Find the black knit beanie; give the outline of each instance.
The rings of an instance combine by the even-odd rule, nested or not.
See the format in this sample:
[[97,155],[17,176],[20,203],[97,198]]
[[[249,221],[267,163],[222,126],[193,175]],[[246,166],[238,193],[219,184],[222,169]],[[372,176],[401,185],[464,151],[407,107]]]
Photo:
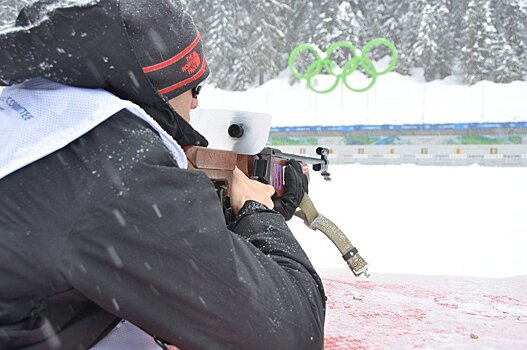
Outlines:
[[[0,68],[0,79],[3,84],[11,84],[35,76],[42,76],[55,81],[75,85],[91,87],[103,87],[120,95],[121,83],[128,80],[128,75],[134,75],[133,82],[140,81],[138,75],[144,75],[158,94],[166,100],[174,97],[196,86],[208,76],[209,72],[204,55],[199,32],[180,0],[83,0],[67,3],[61,0],[40,0],[22,9],[17,19],[17,26],[28,27],[28,31],[12,31],[0,36],[1,49],[0,60],[9,65],[8,69]],[[134,64],[139,64],[141,72],[137,72]],[[86,77],[86,68],[90,75]],[[145,87],[141,86],[143,95]]]
[[126,30],[129,36],[130,42],[137,59],[147,77],[158,92],[160,94],[170,99],[196,86],[205,79],[209,73],[203,51],[200,35],[191,17],[186,11],[182,3],[177,0],[121,0],[121,11]]
[[207,141],[170,107],[167,101],[196,86],[205,79],[209,73],[203,51],[199,34],[190,16],[185,10],[180,0],[39,0],[21,10],[17,19],[17,28],[0,32],[0,86],[12,85],[36,77],[43,77],[56,82],[81,87],[106,89],[121,98],[132,101],[144,109],[171,135],[182,145],[193,144],[206,145]]

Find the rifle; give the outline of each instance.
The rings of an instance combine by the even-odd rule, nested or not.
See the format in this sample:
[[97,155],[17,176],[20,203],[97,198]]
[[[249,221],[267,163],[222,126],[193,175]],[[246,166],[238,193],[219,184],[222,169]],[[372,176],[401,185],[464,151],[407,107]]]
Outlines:
[[[198,146],[191,146],[184,149],[189,163],[189,169],[197,169],[205,172],[215,185],[223,206],[227,224],[233,219],[229,198],[231,194],[233,172],[236,166],[248,177],[272,185],[275,189],[277,196],[282,196],[284,192],[284,184],[283,171],[288,159],[295,159],[301,163],[305,174],[309,177],[309,169],[308,164],[312,165],[313,171],[320,171],[323,178],[327,181],[331,180],[328,170],[329,163],[328,158],[329,150],[320,146],[316,151],[320,158],[284,153],[278,149],[266,147],[256,155],[248,155],[238,154],[232,151],[214,149]],[[319,213],[306,192],[294,216],[300,217],[309,228],[322,231],[335,245],[339,250],[342,256],[355,276],[364,275],[369,278],[368,265],[342,231],[331,221]]]

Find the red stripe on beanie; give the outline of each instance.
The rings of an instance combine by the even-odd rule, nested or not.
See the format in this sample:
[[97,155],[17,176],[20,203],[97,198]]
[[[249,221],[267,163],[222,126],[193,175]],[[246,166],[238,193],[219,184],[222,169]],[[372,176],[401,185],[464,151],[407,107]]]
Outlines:
[[196,37],[192,43],[180,53],[173,57],[160,63],[142,68],[143,72],[146,73],[152,72],[166,67],[176,62],[186,55],[187,54],[199,43],[200,39],[200,33],[198,32]]
[[193,76],[189,78],[177,83],[167,87],[160,90],[159,91],[160,94],[165,94],[178,88],[198,79],[202,76],[205,71],[206,65],[206,60],[207,59],[203,58],[203,63],[199,71]]

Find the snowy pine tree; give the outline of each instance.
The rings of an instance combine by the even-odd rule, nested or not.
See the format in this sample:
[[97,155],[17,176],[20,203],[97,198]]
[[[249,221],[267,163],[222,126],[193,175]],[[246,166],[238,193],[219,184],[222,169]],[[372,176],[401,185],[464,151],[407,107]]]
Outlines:
[[242,54],[239,50],[245,46],[247,41],[246,37],[249,33],[247,27],[248,15],[243,6],[239,6],[238,1],[204,0],[202,1],[196,0],[187,0],[187,5],[189,10],[202,34],[208,64],[211,71],[209,81],[218,87],[228,89],[235,89],[236,86],[250,84],[251,78],[243,74],[243,69],[245,69],[246,62],[240,62],[244,58]]
[[[384,38],[391,39],[392,35],[388,25],[386,24],[388,20],[386,14],[388,9],[387,9],[385,0],[373,0],[369,1],[360,1],[358,4],[364,16],[364,19],[366,26],[363,32],[364,36],[362,39],[364,45],[369,41],[376,38]],[[377,47],[368,53],[368,58],[375,60],[379,60],[389,53],[381,47]]]
[[[289,6],[291,13],[291,19],[287,22],[285,31],[286,39],[285,52],[288,60],[291,52],[299,45],[309,43],[313,30],[313,23],[315,23],[314,17],[316,17],[315,12],[313,9],[313,2],[307,1],[288,0],[284,2]],[[289,82],[291,85],[297,81],[297,79],[290,75]],[[304,71],[307,65],[298,64],[300,71]]]
[[426,81],[430,81],[443,78],[451,74],[453,61],[450,48],[453,38],[449,19],[450,19],[449,9],[445,0],[429,0],[424,5],[421,13],[419,26],[417,31],[418,35],[412,47],[413,56],[418,63],[424,68],[424,76]]
[[525,10],[527,7],[527,1],[525,8],[522,10],[519,0],[497,0],[493,3],[497,30],[501,34],[503,42],[504,50],[503,54],[506,61],[499,65],[499,69],[497,73],[496,81],[505,82],[524,79],[527,74],[527,13]]
[[492,19],[492,12],[489,1],[483,0],[469,0],[466,13],[463,19],[461,34],[461,42],[460,59],[463,70],[463,78],[466,83],[472,84],[478,81],[493,78],[496,64],[501,64],[495,58],[494,50],[498,41],[498,34]]
[[[413,24],[416,14],[411,12],[411,8],[412,0],[383,0],[383,10],[380,14],[379,24],[380,28],[379,35],[391,41],[395,46],[397,50],[399,59],[397,64],[396,71],[407,75],[413,66],[411,51],[411,44],[414,40],[415,30],[408,30]],[[366,42],[374,38],[372,36],[364,39]]]
[[289,6],[291,13],[291,18],[287,21],[285,30],[286,38],[286,52],[290,52],[297,45],[309,42],[312,31],[312,27],[314,14],[313,5],[312,1],[304,1],[290,0],[285,2]]
[[[286,34],[289,20],[293,17],[291,9],[287,4],[277,0],[270,0],[264,1],[256,0],[246,1],[246,7],[250,20],[248,24],[250,28],[250,33],[246,47],[247,57],[252,63],[252,68],[249,72],[256,73],[257,80],[251,86],[257,86],[262,84],[266,81],[276,77],[287,65],[286,40]],[[240,86],[241,90],[249,86]]]
[[513,16],[510,12],[506,15],[496,16],[497,11],[506,11],[509,5],[514,4],[509,1],[496,8],[490,1],[478,0],[471,0],[468,5],[467,12],[463,22],[467,27],[462,34],[461,60],[463,67],[465,82],[471,84],[481,80],[490,80],[495,82],[506,83],[516,79],[522,79],[525,64],[508,40],[515,40],[515,35],[508,32],[508,16]]
[[286,19],[290,17],[290,10],[288,6],[275,0],[263,2],[255,0],[248,1],[236,0],[229,1],[211,0],[187,0],[189,10],[196,19],[198,27],[204,31],[205,48],[212,73],[210,79],[217,87],[233,90],[241,90],[261,84],[267,80],[274,77],[285,68],[287,63],[285,51],[285,35]]
[[466,1],[462,1],[452,0],[449,5],[449,9],[451,16],[451,30],[453,38],[451,49],[453,62],[452,65],[452,75],[463,76],[463,66],[461,60],[461,48],[463,47],[462,40],[462,34],[465,30],[464,25],[464,17],[467,10],[468,5]]
[[342,40],[352,42],[356,47],[360,47],[365,44],[366,30],[365,32],[366,25],[366,21],[362,12],[358,4],[358,0],[354,0],[350,1],[341,1],[336,19],[338,27],[340,28],[340,36],[336,37],[335,40]]
[[405,27],[405,23],[408,19],[409,15],[409,6],[410,0],[384,0],[384,10],[380,18],[383,37],[390,40],[395,44],[399,45],[402,41],[401,39],[404,34]]
[[[401,27],[399,31],[399,41],[395,43],[398,50],[399,60],[396,71],[397,71],[403,74],[409,74],[412,68],[423,66],[420,61],[421,58],[415,50],[414,45],[418,40],[419,33],[417,29],[421,24],[421,17],[427,0],[406,0],[398,3],[397,1],[387,2],[387,11],[390,11],[384,17],[386,18],[392,16],[398,18]],[[387,23],[391,22],[385,19],[384,22]]]
[[318,47],[323,51],[341,35],[341,31],[336,20],[339,12],[339,0],[325,0],[327,1],[322,1],[314,5],[314,13],[317,15],[313,17],[313,29],[310,38],[310,42]]

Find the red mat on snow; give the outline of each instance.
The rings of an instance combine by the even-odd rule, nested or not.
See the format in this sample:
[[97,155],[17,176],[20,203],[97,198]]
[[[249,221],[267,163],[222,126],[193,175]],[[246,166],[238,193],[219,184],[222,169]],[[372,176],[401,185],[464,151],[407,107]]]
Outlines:
[[372,274],[370,279],[361,278],[356,279],[349,270],[320,270],[328,298],[327,303],[325,349],[339,350],[358,349],[527,349],[527,276],[498,279],[491,279],[467,277],[421,276],[397,274]]

